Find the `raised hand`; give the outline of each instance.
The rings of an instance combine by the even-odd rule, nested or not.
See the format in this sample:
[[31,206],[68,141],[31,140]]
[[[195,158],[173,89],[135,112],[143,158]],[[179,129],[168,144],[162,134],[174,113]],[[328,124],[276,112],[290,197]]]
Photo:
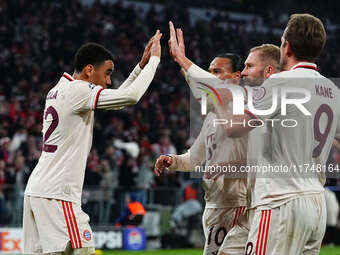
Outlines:
[[[170,54],[173,58],[180,66],[186,70],[190,67],[192,63],[185,55],[185,46],[184,41],[183,34],[182,30],[178,28],[175,30],[173,23],[170,21],[169,22],[170,38],[168,42],[169,48],[169,52]],[[177,38],[176,36],[177,33]]]
[[161,57],[161,49],[160,40],[162,36],[162,32],[161,34],[159,30],[158,29],[153,37],[153,40],[150,52],[151,54],[151,56],[156,56]]
[[177,40],[176,35],[175,29],[173,24],[170,20],[169,22],[169,26],[170,38],[168,42],[169,48],[169,52],[170,54],[176,62],[178,62],[182,52],[180,50],[179,45]]
[[139,64],[141,69],[143,69],[148,62],[150,58],[151,54],[151,49],[153,42],[153,38],[155,37],[152,37],[148,42],[144,50],[143,55]]
[[166,168],[172,165],[173,162],[173,158],[169,156],[163,155],[161,155],[157,160],[154,169],[154,173],[158,176],[160,176],[164,170]]
[[179,52],[181,56],[185,56],[185,47],[183,33],[181,29],[177,28],[176,31],[177,35],[178,43]]

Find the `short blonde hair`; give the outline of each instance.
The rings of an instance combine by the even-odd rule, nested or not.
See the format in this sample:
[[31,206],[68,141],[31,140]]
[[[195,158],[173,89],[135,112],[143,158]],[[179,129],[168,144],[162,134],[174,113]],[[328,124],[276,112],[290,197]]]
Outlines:
[[252,52],[259,51],[260,53],[261,60],[264,64],[268,65],[272,65],[278,72],[280,69],[280,48],[277,46],[273,44],[262,44],[262,45],[251,48],[249,52],[251,53]]

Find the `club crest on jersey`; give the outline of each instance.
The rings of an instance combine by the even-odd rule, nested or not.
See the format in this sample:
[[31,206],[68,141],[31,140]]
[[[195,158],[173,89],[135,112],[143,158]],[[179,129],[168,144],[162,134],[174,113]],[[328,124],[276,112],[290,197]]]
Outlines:
[[93,83],[89,83],[88,87],[89,85],[89,88],[94,89],[95,85]]
[[85,230],[83,233],[83,237],[88,241],[92,240],[91,239],[91,232],[89,230]]
[[253,99],[254,101],[258,101],[262,99],[262,97],[263,99],[266,93],[266,91],[264,87],[255,87],[257,88],[253,88]]

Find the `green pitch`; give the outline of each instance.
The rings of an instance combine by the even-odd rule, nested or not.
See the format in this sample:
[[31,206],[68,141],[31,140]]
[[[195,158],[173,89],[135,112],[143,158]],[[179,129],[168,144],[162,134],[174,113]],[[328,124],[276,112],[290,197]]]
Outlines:
[[[102,255],[148,255],[202,255],[202,249],[173,249],[169,250],[162,250],[142,251],[103,251]],[[97,253],[95,254],[99,254],[101,253]]]
[[[154,255],[202,255],[202,249],[185,249],[177,250],[173,249],[175,250],[164,250],[144,251],[137,252],[121,251],[103,251],[102,253],[98,252],[96,253],[99,255],[99,254],[106,255]],[[336,246],[338,247],[323,247],[321,250],[320,255],[339,255],[340,253],[340,246]]]

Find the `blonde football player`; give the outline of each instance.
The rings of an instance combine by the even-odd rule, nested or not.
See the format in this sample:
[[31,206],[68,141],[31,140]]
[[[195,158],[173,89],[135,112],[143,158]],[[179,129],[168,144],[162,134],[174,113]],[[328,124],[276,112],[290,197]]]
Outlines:
[[[275,73],[280,72],[280,67],[279,63],[280,59],[280,51],[279,47],[272,44],[262,44],[264,45],[257,46],[250,49],[248,56],[245,62],[245,66],[241,74],[244,84],[246,87],[252,87],[261,85],[261,83]],[[242,215],[237,219],[234,227],[228,233],[219,251],[219,255],[225,255],[229,254],[238,255],[244,254],[249,232],[249,213],[247,210],[247,213]],[[261,150],[260,145],[262,144],[263,134],[263,129],[254,129],[248,135],[247,164],[247,166],[251,166]],[[249,194],[247,196],[247,207],[250,207]],[[217,116],[219,118],[223,118],[218,111]]]
[[[248,109],[244,115],[235,115],[231,117],[234,122],[244,122],[244,125],[225,126],[226,134],[231,137],[237,137],[248,134],[253,128],[249,123],[252,119],[264,122],[268,119],[277,119],[276,125],[267,125],[268,131],[263,134],[263,148],[254,163],[260,167],[268,166],[286,170],[266,177],[261,169],[249,181],[251,194],[250,229],[245,254],[319,254],[320,249],[326,226],[326,208],[323,188],[325,181],[324,167],[334,138],[340,139],[340,110],[338,103],[340,94],[339,90],[333,83],[318,72],[315,62],[325,45],[326,35],[322,22],[317,18],[308,14],[293,14],[290,19],[282,36],[280,51],[280,61],[283,72],[273,75],[261,85],[262,93],[254,100],[253,105],[257,111],[271,109],[276,95],[279,102],[288,96],[289,104],[278,103],[274,111],[268,111],[266,115],[256,114]],[[297,125],[288,127],[281,124],[288,119],[297,121]],[[216,110],[223,116],[231,116],[222,107]],[[295,99],[299,99],[303,98],[305,103],[296,103]]]
[[[225,235],[230,229],[236,225],[238,219],[245,211],[245,184],[244,179],[225,178],[224,176],[212,175],[206,173],[203,177],[206,205],[203,217],[203,226],[206,239],[204,250],[204,254],[216,254],[221,248],[230,249],[225,244]],[[193,171],[195,166],[199,166],[206,160],[206,166],[218,165],[228,165],[239,166],[246,163],[246,156],[247,140],[228,140],[223,133],[223,129],[212,124],[217,115],[213,112],[209,112],[205,120],[200,133],[194,144],[186,154],[166,156],[164,155],[160,156],[155,167],[156,174],[160,174],[165,166],[172,170],[183,171]],[[186,79],[196,99],[200,99],[201,95],[196,82],[198,79],[203,81],[220,79],[219,82],[226,79],[234,83],[239,77],[240,59],[234,54],[229,54],[221,55],[215,58],[210,65],[209,69],[210,73],[207,72],[198,67],[185,57],[184,42],[181,29],[177,29],[178,41],[178,45],[175,38],[173,25],[170,22],[171,37],[169,43],[172,55],[177,63],[179,63],[184,71]],[[269,46],[269,48],[274,47],[278,56],[276,61],[271,59],[265,63],[262,59],[269,60],[267,51],[262,55],[256,53],[254,60],[258,60],[264,62],[263,69],[261,64],[255,62],[254,65],[260,68],[250,72],[250,76],[265,74],[269,68],[269,73],[273,73],[274,70],[272,62],[278,67],[279,55],[279,48],[274,46]],[[228,242],[232,242],[232,254],[243,254],[248,234],[247,229],[241,229],[236,232],[238,236]]]

